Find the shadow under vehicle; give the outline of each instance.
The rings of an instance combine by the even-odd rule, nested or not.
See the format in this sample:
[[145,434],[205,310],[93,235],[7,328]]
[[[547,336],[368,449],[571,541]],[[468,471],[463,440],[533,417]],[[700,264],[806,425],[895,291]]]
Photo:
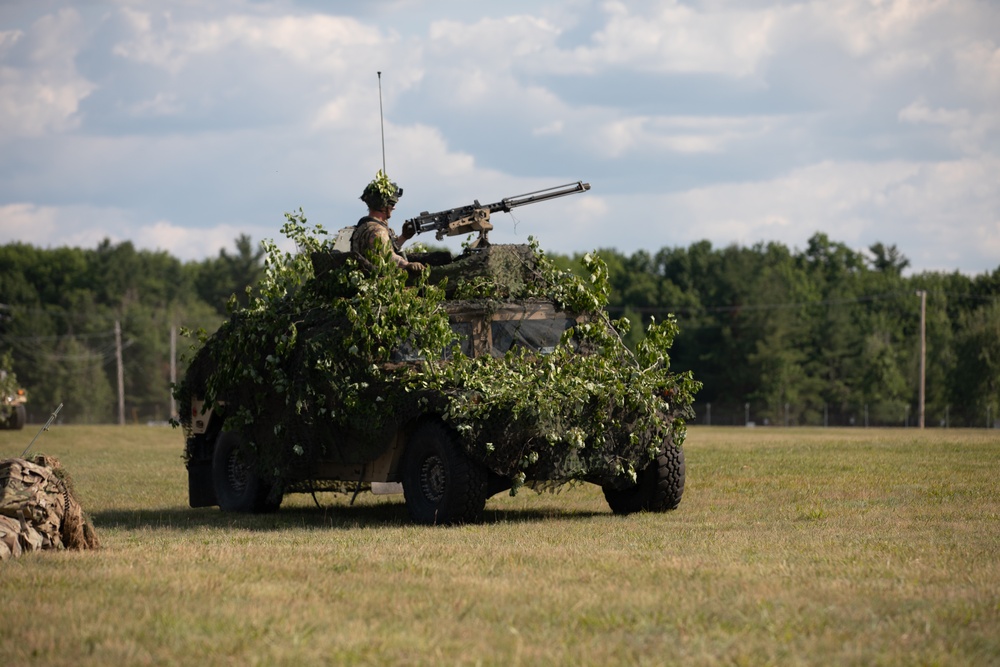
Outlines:
[[[387,263],[326,247],[311,252],[311,275],[294,289],[249,312],[238,312],[199,349],[177,391],[185,433],[190,505],[239,512],[274,512],[286,493],[325,491],[403,493],[409,514],[419,524],[447,524],[480,521],[488,498],[503,491],[584,481],[600,485],[613,513],[676,509],[685,487],[684,424],[697,383],[687,374],[670,373],[664,349],[646,350],[646,364],[629,350],[582,280],[553,269],[534,246],[486,245],[455,258],[446,252],[410,257],[431,267],[415,281]],[[661,348],[668,347],[673,334],[659,335]]]

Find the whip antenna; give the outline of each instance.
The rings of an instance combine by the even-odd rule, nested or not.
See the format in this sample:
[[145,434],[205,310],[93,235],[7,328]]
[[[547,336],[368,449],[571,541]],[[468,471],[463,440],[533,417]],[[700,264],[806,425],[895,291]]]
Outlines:
[[22,453],[21,458],[26,458],[34,443],[43,431],[47,431],[63,406],[61,402],[44,425],[31,441]]
[[380,122],[382,146],[383,174],[386,174],[385,152],[384,125],[382,103],[381,76],[381,71],[377,71],[378,79],[379,100],[380,114]]

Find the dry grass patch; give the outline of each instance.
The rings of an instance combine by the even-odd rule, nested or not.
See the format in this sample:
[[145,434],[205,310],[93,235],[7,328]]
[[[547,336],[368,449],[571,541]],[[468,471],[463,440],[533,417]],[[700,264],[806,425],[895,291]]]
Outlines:
[[[12,664],[345,664],[987,664],[1000,662],[1000,511],[995,486],[1000,474],[1000,436],[990,431],[692,429],[686,446],[689,483],[679,510],[666,514],[613,517],[596,487],[580,486],[555,495],[527,492],[491,499],[483,525],[428,529],[408,524],[401,499],[361,495],[353,508],[341,496],[293,497],[273,516],[236,516],[187,508],[181,437],[175,430],[144,427],[54,427],[35,447],[60,458],[73,476],[106,548],[96,553],[39,553],[0,565],[1,622],[0,653]],[[0,454],[20,455],[29,430],[0,433]]]

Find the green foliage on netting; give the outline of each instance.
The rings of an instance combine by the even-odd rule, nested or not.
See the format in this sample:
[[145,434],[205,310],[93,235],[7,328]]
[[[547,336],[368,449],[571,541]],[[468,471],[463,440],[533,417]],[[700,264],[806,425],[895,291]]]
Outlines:
[[677,330],[674,320],[654,323],[634,354],[621,341],[629,326],[628,320],[610,321],[604,312],[608,291],[607,269],[598,256],[586,256],[589,281],[554,267],[534,241],[524,256],[526,278],[504,288],[480,275],[448,297],[483,302],[545,299],[581,318],[549,355],[520,348],[501,356],[468,357],[461,353],[448,320],[445,282],[434,284],[427,272],[413,279],[376,251],[364,261],[348,256],[337,269],[315,272],[311,256],[331,252],[322,227],[309,227],[301,212],[287,215],[283,233],[297,244],[298,253],[280,252],[274,243],[266,243],[265,276],[242,308],[235,305],[230,320],[203,343],[176,395],[182,403],[196,395],[225,414],[227,430],[239,430],[256,451],[262,474],[302,477],[317,460],[359,463],[378,457],[401,426],[432,413],[456,430],[468,454],[518,486],[527,479],[560,483],[581,478],[605,483],[632,478],[668,439],[681,444],[692,398],[700,385],[687,373],[670,373],[668,351]]

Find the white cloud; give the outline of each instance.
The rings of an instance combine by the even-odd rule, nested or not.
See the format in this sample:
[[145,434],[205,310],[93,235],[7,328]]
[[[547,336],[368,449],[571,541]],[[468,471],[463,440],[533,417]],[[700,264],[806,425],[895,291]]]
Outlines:
[[674,194],[606,198],[616,217],[630,221],[629,237],[619,235],[617,247],[625,252],[667,246],[686,245],[706,238],[721,246],[732,242],[744,245],[773,240],[801,249],[811,235],[821,230],[852,247],[864,247],[878,241],[896,244],[920,269],[946,269],[964,256],[966,270],[990,270],[1000,256],[1000,192],[995,175],[1000,172],[1000,160],[993,158],[936,163],[893,161],[884,163],[826,162],[797,169],[783,176],[766,181],[705,186]]
[[185,111],[185,107],[176,94],[170,93],[157,92],[152,98],[143,100],[128,107],[128,112],[135,116],[146,116],[150,117],[163,116],[176,116],[181,114]]
[[30,65],[19,67],[0,64],[0,140],[18,137],[38,137],[50,132],[65,132],[76,128],[80,122],[77,113],[80,103],[94,91],[95,85],[79,74],[75,66],[74,59],[85,36],[85,31],[78,14],[73,9],[64,9],[54,14],[41,18],[26,31],[17,30],[0,33],[0,56],[8,56],[16,51],[23,51],[25,61]]
[[128,211],[112,207],[103,208],[85,205],[45,206],[22,202],[0,206],[0,240],[5,243],[20,242],[43,248],[73,247],[94,248],[106,239],[115,244],[129,241],[139,250],[164,251],[183,261],[199,260],[217,255],[221,249],[233,250],[234,240],[242,234],[249,234],[256,244],[267,237],[278,242],[280,247],[291,249],[288,241],[276,233],[276,225],[263,227],[228,224],[205,225],[200,227],[187,227],[164,220],[144,222],[138,220]]
[[663,116],[635,116],[608,121],[594,131],[587,141],[595,153],[611,158],[618,158],[631,153],[679,153],[683,154],[720,153],[737,142],[763,136],[777,120],[765,117]]
[[877,240],[900,245],[918,268],[936,265],[988,268],[996,265],[1000,107],[1000,7],[971,0],[870,0],[765,2],[652,0],[556,0],[508,5],[397,3],[359,5],[353,18],[293,0],[168,3],[157,1],[111,5],[105,11],[59,10],[33,24],[5,23],[0,35],[0,128],[7,150],[0,164],[0,231],[5,237],[93,246],[105,236],[171,252],[211,256],[243,232],[257,239],[276,236],[282,212],[302,205],[311,219],[333,229],[357,219],[360,190],[382,164],[375,71],[383,71],[387,167],[407,192],[399,215],[500,198],[584,176],[594,180],[594,192],[500,217],[495,240],[523,241],[528,233],[560,253],[611,246],[630,252],[709,238],[718,244],[775,240],[801,244],[816,230],[858,246]]
[[39,206],[29,203],[20,202],[0,206],[0,238],[7,242],[17,241],[33,245],[47,246],[53,238],[58,237],[57,220],[57,211],[56,207]]
[[25,202],[18,202],[0,206],[0,237],[6,242],[17,241],[45,248],[64,247],[94,247],[104,239],[124,240],[129,237],[119,235],[120,231],[131,231],[127,222],[127,213],[119,209],[102,209],[85,205],[63,206],[48,206]]
[[916,101],[899,112],[900,120],[912,123],[923,123],[936,124],[951,127],[962,127],[970,124],[971,113],[964,109],[953,110],[943,109],[930,109],[924,99]]
[[1000,111],[993,109],[978,114],[964,108],[958,109],[932,108],[921,98],[900,111],[898,116],[900,121],[916,125],[922,124],[939,126],[947,129],[952,146],[967,154],[979,154],[996,150],[995,139],[1000,128]]
[[130,238],[137,247],[165,251],[171,255],[183,260],[199,260],[205,257],[217,256],[221,250],[233,251],[235,239],[244,234],[249,234],[255,245],[266,239],[275,240],[282,249],[293,250],[293,244],[279,235],[271,228],[250,228],[226,224],[197,228],[185,227],[163,220],[136,227]]
[[564,128],[564,122],[561,120],[555,120],[542,126],[534,128],[531,133],[535,136],[539,136],[558,135],[562,133]]
[[10,50],[24,35],[23,31],[19,30],[11,30],[7,31],[0,31],[0,56],[5,56]]
[[966,44],[957,45],[954,54],[956,65],[956,70],[964,93],[975,98],[996,103],[1000,102],[1000,47],[992,40],[979,40]]
[[356,59],[350,55],[360,49],[369,52],[385,45],[386,37],[376,28],[365,25],[352,18],[317,14],[305,16],[254,16],[243,14],[233,14],[217,19],[176,19],[167,11],[152,13],[123,8],[122,12],[132,30],[132,35],[114,47],[113,52],[120,57],[161,68],[175,75],[204,58],[240,47],[253,51],[266,52],[283,57],[298,67],[328,71],[344,71]]
[[751,11],[736,10],[716,11],[710,6],[704,9],[674,0],[654,3],[605,2],[603,6],[607,17],[605,25],[594,34],[590,45],[578,47],[567,53],[554,53],[548,65],[555,71],[582,73],[591,73],[616,68],[650,72],[710,72],[740,77],[752,74],[760,61],[769,54],[768,44],[775,16],[770,9]]
[[535,57],[553,46],[561,31],[545,19],[528,15],[516,15],[499,18],[484,18],[472,24],[467,24],[452,20],[438,20],[430,24],[427,36],[432,50],[436,53],[462,54],[462,59],[481,61],[486,65],[496,64],[503,69],[512,60]]

